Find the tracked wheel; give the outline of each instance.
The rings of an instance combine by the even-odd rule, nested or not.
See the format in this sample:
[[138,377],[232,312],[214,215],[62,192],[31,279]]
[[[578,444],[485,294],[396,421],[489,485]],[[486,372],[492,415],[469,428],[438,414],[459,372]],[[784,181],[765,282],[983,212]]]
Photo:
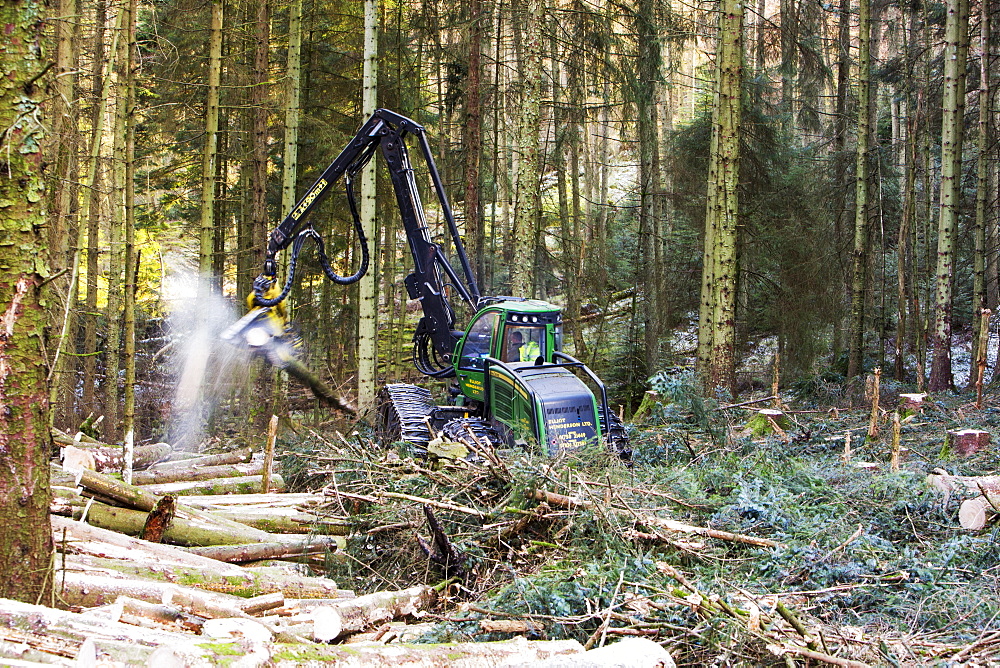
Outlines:
[[397,383],[386,385],[379,393],[376,427],[379,438],[383,446],[396,442],[403,441],[410,444],[413,454],[423,457],[427,455],[427,445],[431,437],[428,422],[434,408],[430,391],[412,384]]
[[609,450],[626,462],[631,461],[632,453],[629,434],[622,420],[612,411],[610,411],[610,424],[605,424],[602,414],[601,421],[602,431],[605,436],[605,442]]
[[483,447],[498,448],[504,446],[504,441],[495,428],[482,418],[472,417],[451,419],[443,425],[441,431],[443,436],[447,439],[462,443],[474,452]]

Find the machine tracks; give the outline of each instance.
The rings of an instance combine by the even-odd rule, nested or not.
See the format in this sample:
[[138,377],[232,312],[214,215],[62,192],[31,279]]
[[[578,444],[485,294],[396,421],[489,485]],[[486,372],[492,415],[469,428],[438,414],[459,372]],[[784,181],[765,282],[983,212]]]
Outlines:
[[377,430],[380,440],[386,445],[393,442],[404,441],[411,444],[414,455],[426,456],[428,443],[431,437],[429,420],[435,407],[429,390],[411,384],[395,383],[384,386],[379,394],[377,421]]

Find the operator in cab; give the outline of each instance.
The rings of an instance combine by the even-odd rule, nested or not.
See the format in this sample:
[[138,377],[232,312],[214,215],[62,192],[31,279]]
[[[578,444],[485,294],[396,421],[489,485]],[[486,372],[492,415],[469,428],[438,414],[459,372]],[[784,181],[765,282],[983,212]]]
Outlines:
[[[536,340],[535,332],[528,331],[528,338],[526,341],[523,331],[519,328],[513,330],[510,334],[508,341],[506,361],[511,362],[532,362],[541,355],[540,343]],[[530,328],[537,330],[541,333],[540,328]]]

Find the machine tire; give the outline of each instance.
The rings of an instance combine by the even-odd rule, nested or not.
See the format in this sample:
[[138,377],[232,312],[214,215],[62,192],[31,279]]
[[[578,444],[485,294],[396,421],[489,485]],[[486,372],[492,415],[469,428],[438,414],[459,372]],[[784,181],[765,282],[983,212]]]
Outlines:
[[430,390],[410,384],[395,383],[384,386],[379,392],[376,422],[376,431],[379,439],[383,446],[402,441],[410,444],[413,454],[423,457],[427,455],[427,445],[431,437],[428,422],[434,408]]

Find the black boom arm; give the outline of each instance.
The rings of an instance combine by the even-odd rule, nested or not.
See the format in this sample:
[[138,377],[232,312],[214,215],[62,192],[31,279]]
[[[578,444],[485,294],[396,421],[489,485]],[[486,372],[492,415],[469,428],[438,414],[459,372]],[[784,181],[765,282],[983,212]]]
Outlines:
[[[481,304],[481,296],[431,152],[424,128],[410,119],[385,109],[378,109],[364,124],[348,145],[326,169],[269,237],[262,273],[254,283],[255,303],[264,306],[274,305],[286,298],[293,282],[295,261],[303,242],[309,238],[318,244],[321,265],[330,279],[343,285],[357,282],[367,272],[369,255],[367,243],[357,210],[353,184],[357,175],[380,148],[386,163],[414,263],[414,271],[404,280],[409,297],[420,301],[424,315],[417,327],[414,359],[419,370],[426,374],[439,377],[451,375],[450,356],[461,333],[455,330],[455,316],[446,294],[446,286],[452,287],[475,312]],[[337,275],[327,261],[321,237],[307,221],[309,215],[342,177],[344,179],[351,211],[362,252],[362,259],[356,274],[344,277]],[[432,187],[449,230],[462,274],[458,274],[448,261],[439,245],[432,241],[406,146],[407,135],[416,137],[430,177]],[[277,271],[276,254],[293,245],[288,276],[282,292],[275,298],[265,298],[265,292],[275,284]]]

